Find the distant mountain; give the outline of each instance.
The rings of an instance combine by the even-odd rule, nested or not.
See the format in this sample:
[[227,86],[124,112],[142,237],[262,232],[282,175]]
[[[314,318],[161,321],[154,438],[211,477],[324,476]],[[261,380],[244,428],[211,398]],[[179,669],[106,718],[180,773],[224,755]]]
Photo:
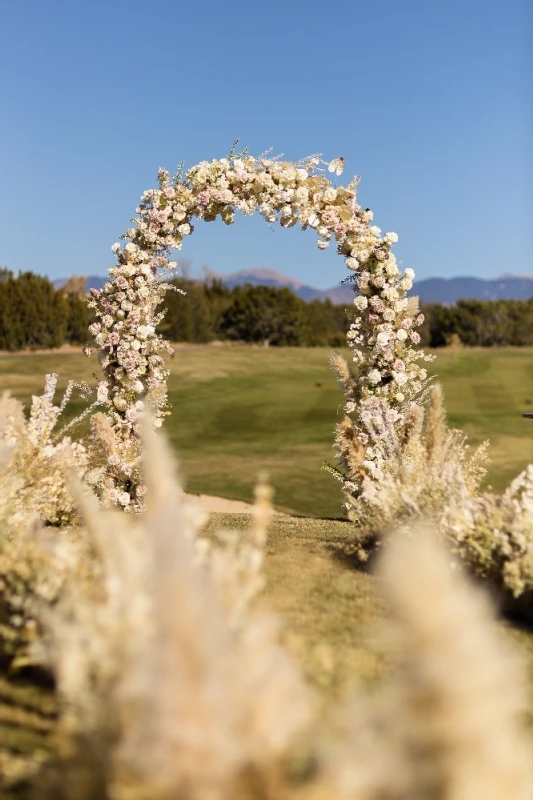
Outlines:
[[[92,275],[86,277],[85,289],[88,293],[92,288],[101,289],[105,283],[108,279],[107,276],[102,277],[97,275]],[[67,281],[65,277],[52,281],[54,288],[60,289],[64,286]]]
[[[514,275],[506,274],[492,280],[486,280],[473,277],[439,278],[431,278],[415,282],[414,290],[423,303],[438,302],[451,305],[461,299],[495,300],[500,299],[528,299],[533,297],[533,275]],[[240,271],[226,275],[217,275],[227,286],[231,287],[248,283],[255,285],[264,285],[289,288],[305,301],[330,299],[335,305],[350,304],[353,299],[353,288],[349,285],[340,285],[324,290],[318,290],[272,270],[259,268]]]
[[[473,277],[431,278],[415,282],[414,291],[426,303],[438,302],[447,305],[453,304],[460,299],[471,299],[488,300],[511,299],[525,300],[533,297],[533,275],[518,275],[504,274],[495,279],[486,280]],[[350,304],[353,299],[353,288],[349,285],[344,286],[338,285],[325,290],[319,290],[273,270],[262,268],[252,268],[228,274],[214,274],[210,277],[221,280],[229,288],[246,284],[271,286],[277,288],[287,287],[302,299],[306,301],[330,299],[334,305]],[[93,288],[101,289],[108,278],[91,274],[86,280],[86,290]],[[53,283],[56,288],[63,286],[67,279],[57,279]]]
[[473,277],[437,278],[431,278],[416,282],[414,288],[424,303],[438,302],[445,305],[453,304],[462,299],[495,300],[509,300],[514,299],[525,300],[533,297],[533,276],[506,274],[492,280],[485,280]]
[[315,298],[320,293],[317,289],[284,275],[274,270],[262,268],[255,268],[253,269],[243,270],[226,275],[213,273],[212,277],[220,280],[229,288],[247,284],[256,285],[263,285],[278,288],[289,288],[298,296],[307,301]]

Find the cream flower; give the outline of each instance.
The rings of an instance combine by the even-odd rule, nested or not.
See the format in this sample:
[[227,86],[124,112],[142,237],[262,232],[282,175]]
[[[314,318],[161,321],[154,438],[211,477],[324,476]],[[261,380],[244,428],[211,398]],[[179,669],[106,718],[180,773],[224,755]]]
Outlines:
[[334,173],[338,176],[340,176],[344,170],[344,166],[345,166],[343,157],[338,157],[330,162],[328,166],[328,170],[330,173]]

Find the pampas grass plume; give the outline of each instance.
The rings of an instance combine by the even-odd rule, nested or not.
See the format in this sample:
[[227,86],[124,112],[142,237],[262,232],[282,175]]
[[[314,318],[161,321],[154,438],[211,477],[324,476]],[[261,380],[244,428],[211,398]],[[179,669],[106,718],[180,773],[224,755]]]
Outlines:
[[393,537],[387,546],[378,571],[393,615],[391,630],[400,665],[395,676],[378,695],[355,704],[347,728],[352,731],[334,753],[329,767],[333,782],[342,797],[352,800],[527,800],[532,797],[531,752],[520,723],[526,704],[523,673],[495,624],[486,596],[451,568],[448,554],[427,530]]

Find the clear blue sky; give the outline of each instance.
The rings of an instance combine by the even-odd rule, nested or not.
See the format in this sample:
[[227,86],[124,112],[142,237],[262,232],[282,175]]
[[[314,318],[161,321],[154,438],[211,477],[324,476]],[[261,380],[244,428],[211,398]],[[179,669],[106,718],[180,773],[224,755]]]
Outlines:
[[[348,165],[342,180],[361,174],[359,201],[374,210],[375,225],[398,232],[397,254],[422,277],[468,274],[491,278],[503,272],[533,273],[531,242],[533,211],[533,3],[529,0],[389,0],[232,2],[161,0],[151,3],[134,0],[0,0],[0,187],[0,264],[59,277],[74,273],[103,274],[113,262],[110,247],[127,226],[142,191],[156,184],[157,169],[226,155],[235,136],[256,155],[271,146],[291,159],[321,151],[327,160],[343,154]],[[310,232],[272,230],[259,218],[247,218],[229,228],[200,222],[180,255],[190,259],[198,272],[203,264],[221,272],[259,266],[273,268],[320,288],[336,284],[346,271],[334,248],[320,253]]]

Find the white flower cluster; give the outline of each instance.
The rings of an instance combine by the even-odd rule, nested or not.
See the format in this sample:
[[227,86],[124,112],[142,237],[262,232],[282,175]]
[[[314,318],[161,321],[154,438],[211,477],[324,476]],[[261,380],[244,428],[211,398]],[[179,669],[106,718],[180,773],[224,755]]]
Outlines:
[[[106,375],[108,406],[123,442],[120,465],[110,465],[112,487],[123,500],[128,494],[128,507],[137,508],[138,455],[131,444],[136,437],[135,420],[145,395],[152,401],[155,425],[160,425],[166,403],[166,372],[160,353],[171,348],[155,331],[162,316],[156,312],[168,285],[159,279],[158,271],[175,266],[166,258],[170,249],[181,249],[184,238],[193,232],[193,219],[211,221],[220,218],[227,224],[233,223],[237,210],[248,216],[257,211],[268,223],[279,222],[282,227],[291,227],[299,223],[302,229],[313,228],[318,236],[318,248],[325,249],[334,238],[338,253],[344,256],[349,269],[356,273],[359,293],[354,305],[359,313],[347,336],[365,389],[361,400],[386,397],[392,405],[399,406],[422,385],[426,374],[413,363],[424,356],[410,348],[420,340],[415,328],[423,318],[409,318],[406,292],[411,288],[413,273],[408,269],[402,277],[390,248],[398,238],[393,232],[382,235],[380,229],[372,225],[372,211],[362,209],[356,202],[357,178],[346,187],[334,187],[320,166],[320,158],[313,156],[296,163],[270,158],[231,154],[228,158],[202,162],[171,180],[167,171],[159,170],[159,188],[144,192],[133,225],[124,236],[130,240],[124,247],[113,245],[119,264],[110,271],[110,278],[101,291],[93,290],[90,303],[98,318],[90,328]],[[345,167],[342,157],[328,164],[329,172],[340,175]]]
[[[160,427],[166,412],[166,379],[168,375],[161,352],[172,352],[169,344],[156,334],[156,326],[163,316],[157,309],[170,285],[158,279],[157,268],[168,265],[165,258],[150,255],[129,241],[123,249],[117,244],[112,247],[120,263],[109,271],[110,279],[101,290],[92,289],[88,305],[95,310],[96,320],[89,328],[94,343],[100,350],[100,361],[106,379],[98,385],[98,397],[113,421],[117,443],[117,454],[114,459],[109,459],[104,487],[107,498],[126,510],[139,511],[142,506],[142,485],[140,475],[140,455],[138,445],[138,417],[147,398],[154,410],[154,426]],[[92,350],[89,345],[83,352],[90,354]]]

